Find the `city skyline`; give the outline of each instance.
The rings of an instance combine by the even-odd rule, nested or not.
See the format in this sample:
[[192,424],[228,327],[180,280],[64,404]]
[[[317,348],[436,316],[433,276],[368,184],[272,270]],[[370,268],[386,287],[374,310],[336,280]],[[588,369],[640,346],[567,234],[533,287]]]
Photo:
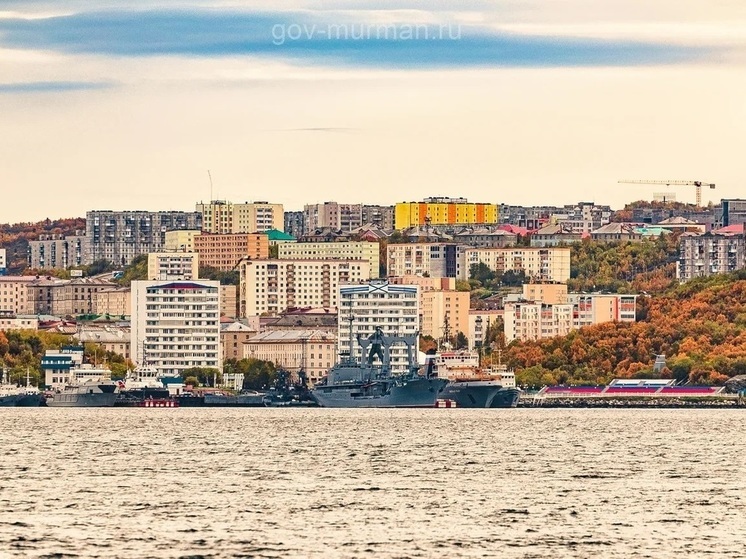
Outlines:
[[679,201],[694,202],[694,189],[617,184],[619,179],[698,180],[716,183],[716,190],[703,190],[704,202],[739,197],[738,146],[746,113],[739,95],[745,83],[746,8],[734,0],[707,6],[700,2],[608,2],[601,6],[577,0],[557,6],[549,2],[360,2],[338,1],[131,2],[126,10],[108,0],[92,2],[4,2],[0,15],[0,105],[4,115],[0,143],[5,197],[0,208],[0,223],[82,216],[87,209],[192,211],[196,203],[213,199],[283,203],[287,211],[325,200],[386,205],[433,196],[464,196],[471,201],[531,205],[564,205],[586,200],[621,208],[626,201],[652,199],[655,192],[674,189]]

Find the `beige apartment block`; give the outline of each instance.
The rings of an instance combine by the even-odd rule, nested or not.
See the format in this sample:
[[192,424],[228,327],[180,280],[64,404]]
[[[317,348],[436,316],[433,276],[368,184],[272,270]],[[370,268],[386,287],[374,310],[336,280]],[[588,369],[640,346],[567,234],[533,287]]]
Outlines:
[[403,243],[387,245],[387,276],[402,276],[415,275],[435,277],[450,277],[455,278],[460,277],[460,266],[463,261],[463,253],[467,247],[453,243]]
[[551,304],[562,304],[567,303],[568,289],[566,284],[560,283],[529,283],[523,285],[523,299],[530,301],[536,301]]
[[443,338],[446,334],[446,322],[449,337],[454,337],[460,332],[467,336],[469,323],[470,293],[459,291],[431,291],[420,291],[421,309],[421,334],[430,336],[437,340]]
[[[92,343],[98,344],[102,351],[108,351],[121,355],[126,359],[131,359],[130,330],[129,328],[111,326],[85,325],[80,325],[76,337],[81,344]],[[99,353],[103,356],[103,352]]]
[[466,248],[461,256],[462,264],[459,268],[460,272],[459,279],[465,280],[469,279],[470,269],[472,265],[483,263],[492,270],[501,273],[509,271],[523,271],[529,279],[535,282],[548,282],[565,283],[570,277],[570,255],[571,249],[567,247],[516,247],[512,248],[500,248],[484,249]]
[[289,308],[328,307],[338,307],[338,292],[340,284],[357,283],[370,276],[369,262],[360,260],[244,260],[239,264],[240,278],[240,316],[263,315],[278,315]]
[[387,279],[391,284],[404,285],[418,285],[420,288],[420,292],[438,290],[455,290],[456,278],[450,278],[423,276],[410,275],[403,276],[391,276]]
[[174,280],[193,280],[198,279],[199,274],[200,256],[195,252],[161,252],[148,254],[148,279],[161,281]]
[[17,315],[31,314],[33,305],[30,304],[28,286],[37,279],[36,276],[0,276],[0,311],[10,313]]
[[[278,259],[295,260],[327,260],[331,259],[354,260],[363,260],[368,262],[370,267],[370,275],[376,278],[379,274],[380,252],[380,243],[365,241],[343,241],[339,242],[309,242],[285,243],[278,245]],[[368,277],[363,279],[367,280],[372,278]]]
[[241,233],[217,234],[204,233],[194,237],[194,249],[199,255],[201,265],[212,267],[225,272],[234,270],[241,259],[246,258],[254,260],[269,258],[269,243],[268,236],[263,233]]
[[197,229],[191,229],[187,230],[180,230],[166,231],[165,236],[164,249],[169,252],[173,251],[192,252],[194,251],[194,242],[195,236],[200,235],[201,231]]
[[131,316],[131,291],[129,287],[110,287],[97,291],[93,296],[93,302],[94,314],[103,315],[109,314],[111,316]]
[[636,303],[637,295],[624,294],[572,293],[567,295],[567,302],[574,305],[574,328],[609,322],[636,322]]
[[220,301],[221,305],[220,310],[220,314],[222,317],[237,318],[238,314],[238,286],[234,285],[220,285]]
[[83,278],[71,280],[63,280],[50,277],[36,279],[28,284],[29,314],[48,314],[58,316],[93,314],[95,310],[94,300],[99,292],[113,287],[112,283],[106,280],[98,278]]
[[553,305],[536,302],[521,301],[505,303],[504,314],[505,342],[509,343],[516,339],[523,341],[544,339],[567,334],[573,329],[573,304]]
[[217,200],[206,204],[200,203],[196,205],[196,211],[202,213],[202,230],[209,233],[219,234],[264,232],[273,229],[282,231],[284,226],[284,212],[282,204],[271,204],[267,202],[253,202],[237,203]]
[[244,344],[243,357],[272,361],[277,367],[281,367],[291,372],[296,380],[298,371],[303,369],[306,373],[311,384],[318,382],[328,371],[337,360],[337,341],[334,335],[326,332],[307,330],[273,330],[254,335]]

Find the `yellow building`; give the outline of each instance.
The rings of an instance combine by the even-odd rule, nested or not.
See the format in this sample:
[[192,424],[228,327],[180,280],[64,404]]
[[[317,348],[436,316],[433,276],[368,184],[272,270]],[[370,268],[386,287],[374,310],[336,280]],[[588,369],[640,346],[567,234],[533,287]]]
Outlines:
[[563,283],[528,283],[523,285],[523,299],[530,301],[536,301],[548,304],[563,304],[567,303],[568,293],[567,285]]
[[200,230],[174,230],[165,232],[165,236],[164,249],[167,251],[173,251],[194,252],[194,240],[195,236],[200,234]]
[[189,280],[198,279],[199,263],[199,254],[195,252],[158,252],[158,253],[148,253],[148,279],[153,280],[167,280],[172,279]]
[[227,201],[216,200],[206,204],[202,203],[196,204],[196,210],[202,214],[202,231],[221,234],[232,233],[248,233],[263,232],[273,229],[283,230],[284,226],[284,212],[282,204],[273,204],[263,201],[254,202],[234,203]]
[[194,238],[194,249],[199,255],[200,265],[212,267],[222,271],[229,271],[234,270],[240,260],[247,257],[254,260],[265,259],[269,258],[269,243],[268,236],[263,233],[249,233],[215,234],[202,233]]
[[395,207],[395,228],[399,230],[427,224],[436,225],[498,224],[498,208],[497,204],[479,203],[468,203],[465,198],[427,198],[422,202],[407,202],[397,203]]

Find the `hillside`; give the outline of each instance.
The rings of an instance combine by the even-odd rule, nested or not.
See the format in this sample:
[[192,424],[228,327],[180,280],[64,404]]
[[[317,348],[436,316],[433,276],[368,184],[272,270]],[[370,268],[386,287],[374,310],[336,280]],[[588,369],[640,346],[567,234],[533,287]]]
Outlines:
[[8,272],[9,275],[20,274],[26,269],[28,260],[28,241],[38,240],[40,235],[45,234],[73,235],[76,230],[85,230],[85,218],[66,218],[64,219],[48,220],[32,223],[0,224],[0,248],[6,248]]
[[733,375],[746,374],[746,270],[735,274],[715,276],[696,280],[670,288],[664,294],[639,297],[638,302],[638,323],[606,323],[578,330],[567,336],[534,342],[513,342],[507,349],[507,363],[518,370],[519,383],[529,385],[558,384],[602,384],[616,377],[652,377],[652,366],[656,354],[666,354],[668,365],[663,376],[696,383],[721,384]]

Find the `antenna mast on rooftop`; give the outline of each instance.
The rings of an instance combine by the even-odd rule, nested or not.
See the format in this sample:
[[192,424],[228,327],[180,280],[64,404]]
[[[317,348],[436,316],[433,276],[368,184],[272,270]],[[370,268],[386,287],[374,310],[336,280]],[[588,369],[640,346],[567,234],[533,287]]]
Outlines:
[[210,184],[210,203],[212,203],[214,199],[213,196],[213,182],[211,177],[211,173],[209,169],[207,171]]

